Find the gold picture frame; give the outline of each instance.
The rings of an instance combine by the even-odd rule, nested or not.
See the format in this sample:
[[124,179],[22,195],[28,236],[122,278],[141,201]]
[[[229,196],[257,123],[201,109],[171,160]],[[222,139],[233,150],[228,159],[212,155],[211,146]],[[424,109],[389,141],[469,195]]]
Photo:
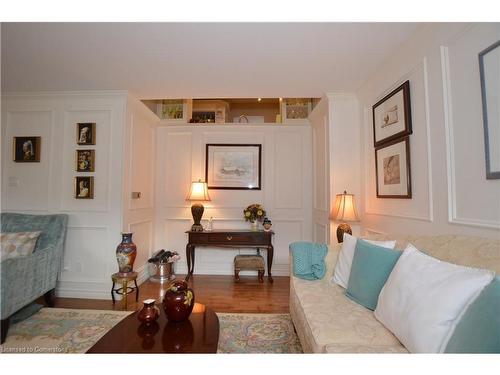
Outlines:
[[94,199],[94,176],[78,176],[74,178],[74,195],[75,199]]
[[78,149],[75,153],[75,171],[80,172],[95,172],[95,150]]
[[13,161],[16,162],[28,163],[31,162],[40,162],[41,136],[17,136],[13,138]]
[[96,123],[76,123],[76,143],[79,145],[96,145]]

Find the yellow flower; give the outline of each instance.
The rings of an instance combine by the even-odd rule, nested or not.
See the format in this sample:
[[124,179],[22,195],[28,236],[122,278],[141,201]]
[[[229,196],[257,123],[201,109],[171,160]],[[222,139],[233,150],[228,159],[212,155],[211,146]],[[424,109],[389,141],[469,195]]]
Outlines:
[[248,211],[246,212],[245,213],[245,217],[250,217],[250,212]]
[[263,213],[260,209],[257,213],[258,216],[262,216]]

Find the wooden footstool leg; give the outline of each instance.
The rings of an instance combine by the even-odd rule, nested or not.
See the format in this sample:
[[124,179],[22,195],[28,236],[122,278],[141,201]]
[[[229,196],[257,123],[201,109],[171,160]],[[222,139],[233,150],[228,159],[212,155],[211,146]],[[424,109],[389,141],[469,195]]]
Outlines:
[[259,270],[258,273],[258,277],[259,283],[263,283],[264,270],[263,272],[263,270]]
[[123,302],[122,300],[123,310],[126,310],[127,308],[127,280],[124,279],[122,285],[123,289],[122,290],[123,295],[122,293]]
[[240,281],[239,274],[240,270],[241,269],[235,268],[235,281],[238,282]]

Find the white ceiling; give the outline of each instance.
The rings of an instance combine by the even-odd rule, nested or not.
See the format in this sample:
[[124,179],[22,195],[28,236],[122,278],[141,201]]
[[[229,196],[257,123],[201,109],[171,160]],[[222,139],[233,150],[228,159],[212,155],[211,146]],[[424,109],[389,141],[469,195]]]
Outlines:
[[2,91],[75,90],[128,90],[140,98],[241,97],[318,97],[327,92],[353,92],[419,27],[416,23],[149,23],[3,23],[1,31]]

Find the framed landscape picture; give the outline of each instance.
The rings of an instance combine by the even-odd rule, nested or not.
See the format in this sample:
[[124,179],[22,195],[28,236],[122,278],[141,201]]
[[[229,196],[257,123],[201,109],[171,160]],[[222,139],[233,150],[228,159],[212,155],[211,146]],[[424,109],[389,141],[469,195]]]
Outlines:
[[76,123],[76,143],[79,145],[96,145],[96,123]]
[[94,176],[76,176],[75,179],[75,199],[93,199],[94,195],[93,189],[94,189]]
[[76,150],[76,163],[75,170],[78,172],[94,172],[95,170],[95,151],[93,150]]
[[41,137],[37,136],[23,136],[19,137],[13,137],[13,160],[16,162],[40,162],[40,157]]
[[407,81],[394,90],[374,105],[372,109],[373,115],[373,123],[374,143],[375,147],[392,140],[406,136],[412,133],[410,94],[410,83]]
[[261,150],[262,148],[260,144],[206,144],[206,155],[205,178],[209,189],[229,189],[252,190],[261,190]]
[[375,149],[376,178],[377,198],[411,198],[411,182],[410,159],[409,137],[405,137],[401,139],[392,141]]

